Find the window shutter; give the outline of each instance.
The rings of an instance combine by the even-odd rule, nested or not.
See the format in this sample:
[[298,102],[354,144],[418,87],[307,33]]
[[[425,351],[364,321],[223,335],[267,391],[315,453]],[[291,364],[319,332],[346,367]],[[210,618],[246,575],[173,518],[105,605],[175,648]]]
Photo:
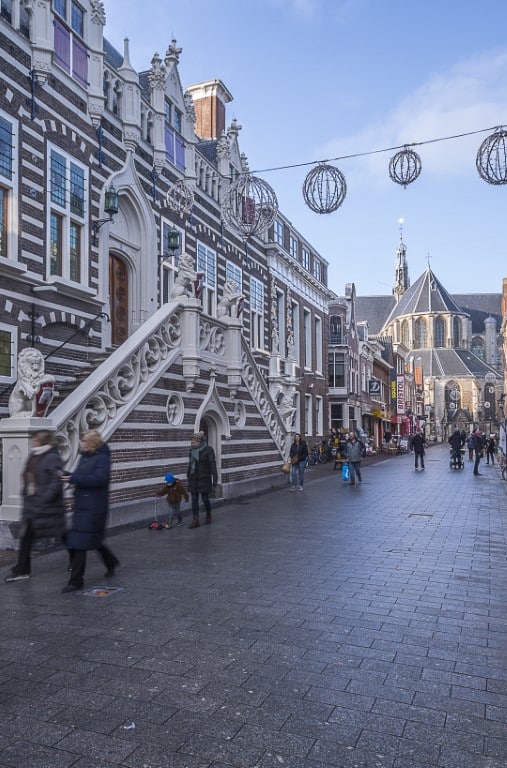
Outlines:
[[68,29],[56,18],[54,21],[54,36],[55,60],[57,64],[70,74],[70,34]]
[[85,87],[89,86],[88,85],[87,73],[88,67],[88,52],[86,47],[80,39],[74,36],[73,37],[73,76],[79,83]]
[[185,168],[185,154],[184,152],[185,148],[185,144],[183,139],[180,135],[175,135],[176,157],[176,167],[184,172]]
[[174,154],[174,132],[172,128],[166,125],[165,128],[165,141],[167,157],[168,161],[174,164],[175,155]]

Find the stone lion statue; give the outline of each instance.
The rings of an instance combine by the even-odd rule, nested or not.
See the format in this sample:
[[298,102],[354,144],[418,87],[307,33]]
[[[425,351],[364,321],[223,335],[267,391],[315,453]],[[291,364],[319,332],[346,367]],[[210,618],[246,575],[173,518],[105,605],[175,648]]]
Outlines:
[[229,314],[232,317],[239,317],[243,308],[244,297],[240,292],[239,287],[235,281],[229,279],[224,284],[222,297],[217,306],[217,317],[222,317]]
[[41,385],[48,383],[54,384],[55,378],[44,373],[44,359],[42,353],[37,349],[30,347],[21,351],[18,357],[18,379],[10,396],[8,406],[10,416],[27,417],[35,416],[36,404],[35,396]]
[[178,298],[183,296],[192,297],[194,294],[194,282],[196,275],[193,257],[184,252],[180,255],[177,275],[174,282],[171,292],[171,298]]

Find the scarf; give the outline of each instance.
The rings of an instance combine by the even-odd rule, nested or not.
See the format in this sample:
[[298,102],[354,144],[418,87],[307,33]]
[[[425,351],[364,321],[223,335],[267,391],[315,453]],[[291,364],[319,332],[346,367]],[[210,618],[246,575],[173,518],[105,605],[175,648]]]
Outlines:
[[190,455],[190,474],[194,475],[197,469],[197,465],[200,459],[202,453],[207,447],[207,442],[203,441],[199,446],[195,448],[191,448]]

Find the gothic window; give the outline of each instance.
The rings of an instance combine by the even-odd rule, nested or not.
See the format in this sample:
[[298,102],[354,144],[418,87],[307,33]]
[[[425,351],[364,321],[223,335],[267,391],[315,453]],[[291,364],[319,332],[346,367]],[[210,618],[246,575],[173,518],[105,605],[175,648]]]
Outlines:
[[113,113],[119,117],[121,117],[121,113],[122,87],[121,83],[118,79],[113,86],[112,93],[112,101],[111,108]]
[[483,360],[485,356],[484,349],[484,343],[482,337],[473,337],[472,341],[471,350],[476,356]]
[[453,317],[453,346],[458,349],[461,345],[461,323],[459,317]]
[[445,347],[445,323],[444,319],[439,317],[435,319],[434,324],[434,347]]
[[427,327],[426,322],[423,318],[418,318],[415,323],[415,348],[423,348],[427,347]]
[[404,320],[401,325],[401,343],[404,345],[408,348],[410,343],[409,329],[409,325],[407,320]]
[[453,381],[449,381],[445,387],[445,404],[449,420],[453,419],[456,413],[461,408],[461,393],[459,385]]

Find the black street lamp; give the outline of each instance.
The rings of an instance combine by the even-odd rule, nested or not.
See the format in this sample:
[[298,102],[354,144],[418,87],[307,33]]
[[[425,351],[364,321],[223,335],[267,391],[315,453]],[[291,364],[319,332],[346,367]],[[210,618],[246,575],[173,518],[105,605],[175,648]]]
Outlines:
[[[174,256],[176,252],[180,249],[181,243],[181,233],[174,225],[168,228],[165,246],[167,251],[171,251],[171,256]],[[164,254],[159,255],[159,261],[164,261],[167,257],[167,253],[162,253]]]
[[112,183],[111,183],[105,194],[104,209],[108,217],[106,218],[96,220],[92,220],[92,230],[93,246],[97,245],[98,232],[102,225],[113,220],[113,216],[118,213],[118,206],[119,198],[118,193]]

